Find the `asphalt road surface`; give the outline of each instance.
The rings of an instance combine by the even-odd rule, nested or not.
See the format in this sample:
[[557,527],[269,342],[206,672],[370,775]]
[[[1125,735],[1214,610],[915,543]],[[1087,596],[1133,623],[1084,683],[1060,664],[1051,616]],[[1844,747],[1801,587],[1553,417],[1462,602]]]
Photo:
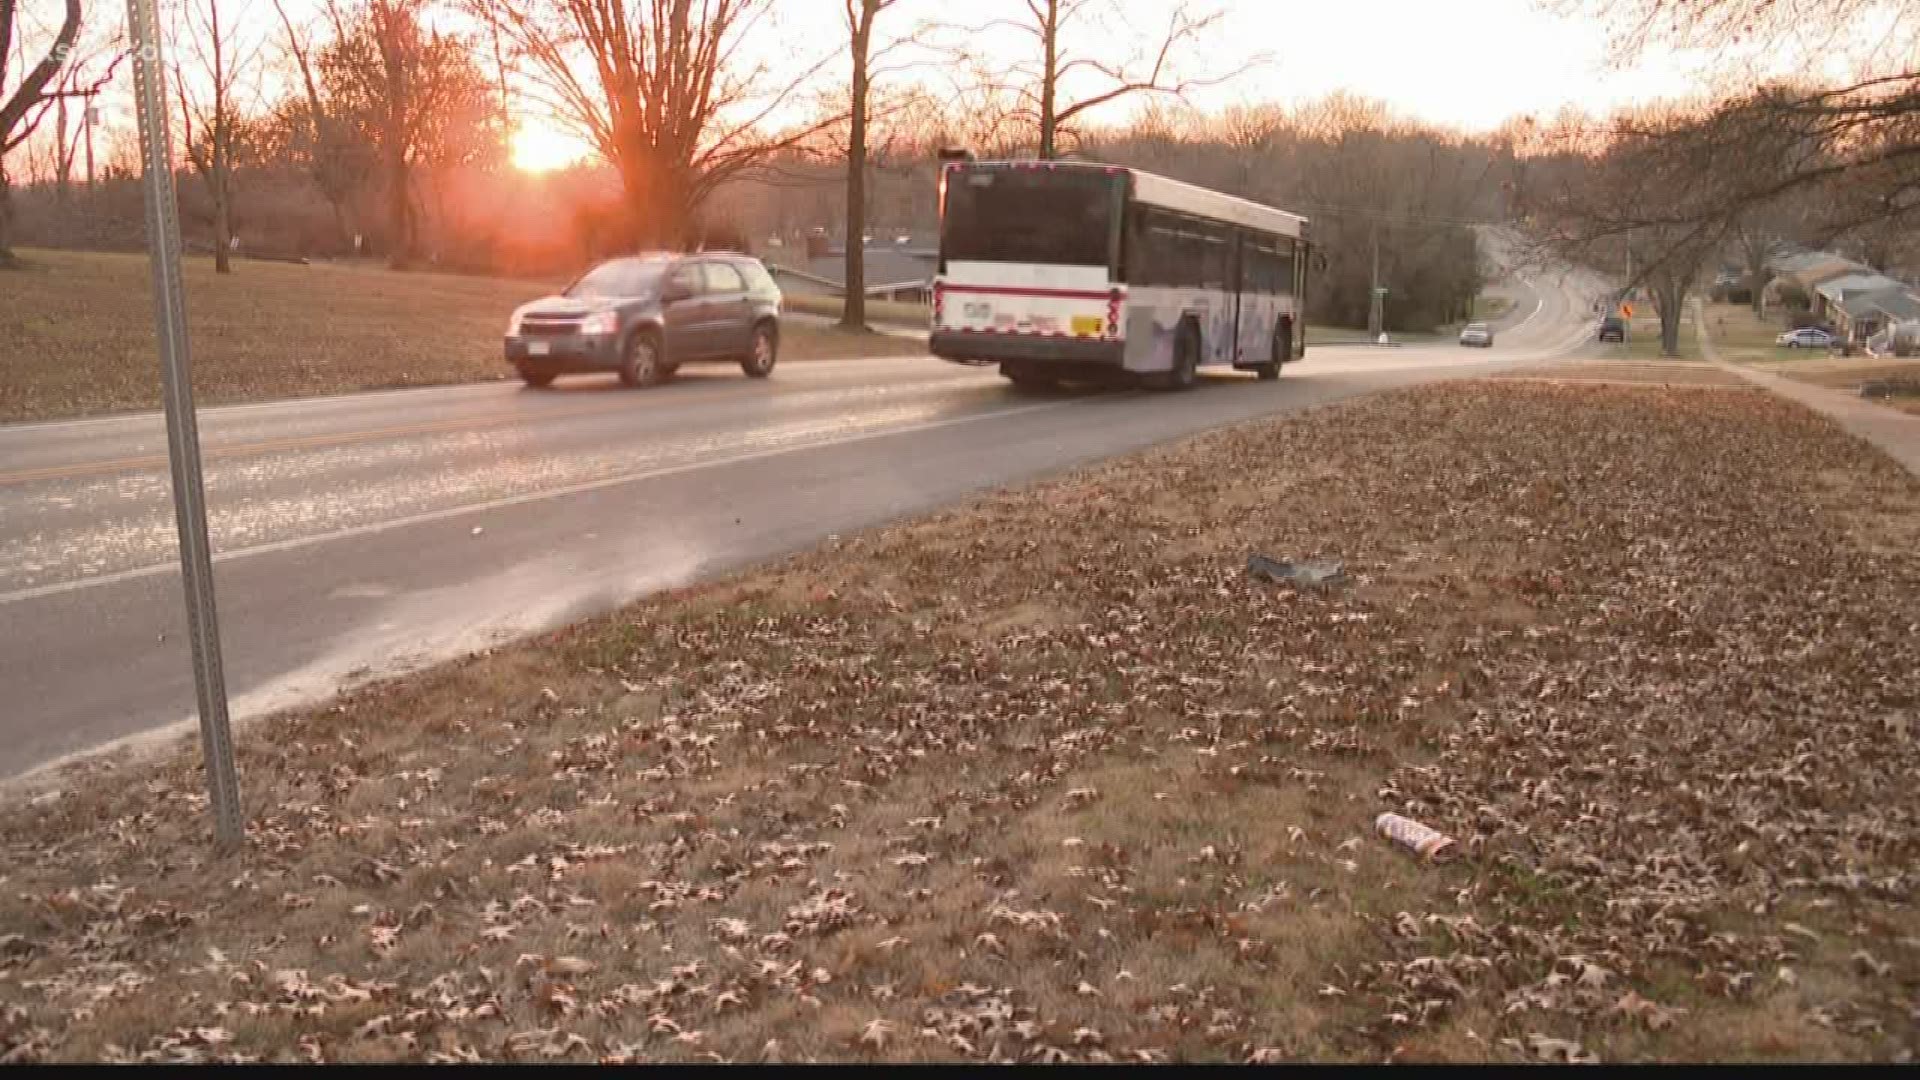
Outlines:
[[[1545,278],[1511,287],[1518,301],[1492,349],[1320,347],[1271,384],[1243,375],[1214,375],[1189,394],[1119,391],[1020,397],[993,372],[926,359],[793,362],[758,382],[725,368],[694,370],[653,391],[623,391],[610,378],[563,380],[546,393],[500,383],[210,409],[200,413],[226,668],[237,719],[323,698],[347,683],[408,670],[943,503],[1233,421],[1310,407],[1348,396],[1562,356],[1585,345],[1591,283]],[[146,415],[0,427],[0,777],[192,721],[194,708],[161,417]]]

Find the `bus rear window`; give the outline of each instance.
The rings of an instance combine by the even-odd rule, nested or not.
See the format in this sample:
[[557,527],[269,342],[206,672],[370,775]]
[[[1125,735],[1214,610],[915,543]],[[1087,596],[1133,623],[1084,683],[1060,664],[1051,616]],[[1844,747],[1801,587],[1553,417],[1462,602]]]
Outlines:
[[1073,169],[961,169],[950,175],[942,225],[942,260],[947,261],[980,261],[1102,266],[1109,264],[1115,215],[1117,175]]

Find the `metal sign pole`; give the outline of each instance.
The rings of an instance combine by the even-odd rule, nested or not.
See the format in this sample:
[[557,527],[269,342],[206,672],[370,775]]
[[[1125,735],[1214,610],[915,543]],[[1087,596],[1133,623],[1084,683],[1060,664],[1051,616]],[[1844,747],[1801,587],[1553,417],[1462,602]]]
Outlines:
[[190,359],[181,271],[181,243],[156,0],[128,0],[151,263],[173,494],[205,764],[218,848],[229,850],[241,845],[243,830],[216,613],[202,471],[190,375]]

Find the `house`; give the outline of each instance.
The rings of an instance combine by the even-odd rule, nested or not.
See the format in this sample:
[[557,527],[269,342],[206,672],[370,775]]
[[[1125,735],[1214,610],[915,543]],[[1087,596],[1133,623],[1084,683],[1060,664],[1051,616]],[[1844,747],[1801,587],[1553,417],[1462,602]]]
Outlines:
[[[937,264],[937,251],[923,248],[867,246],[864,250],[864,271],[867,295],[889,299],[926,301]],[[831,253],[809,257],[796,253],[777,264],[770,263],[769,267],[784,291],[799,295],[839,296],[844,294],[844,253]]]
[[1845,339],[1855,342],[1865,342],[1889,328],[1920,321],[1920,299],[1895,281],[1891,287],[1872,290],[1848,290],[1830,309],[1831,321]]
[[1837,311],[1851,294],[1874,294],[1905,289],[1899,281],[1874,272],[1853,272],[1832,277],[1813,286],[1811,296],[1815,316],[1831,321],[1838,320]]
[[1779,303],[1783,292],[1791,290],[1800,292],[1816,303],[1815,294],[1818,287],[1827,281],[1853,274],[1872,274],[1871,268],[1849,259],[1826,252],[1802,252],[1780,257],[1771,264],[1775,274],[1763,291],[1763,303],[1770,305]]

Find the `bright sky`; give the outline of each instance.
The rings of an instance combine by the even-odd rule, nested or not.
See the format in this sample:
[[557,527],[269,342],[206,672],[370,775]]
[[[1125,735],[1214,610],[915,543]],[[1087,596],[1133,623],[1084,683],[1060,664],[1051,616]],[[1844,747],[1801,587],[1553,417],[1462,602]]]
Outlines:
[[[1605,28],[1586,18],[1555,15],[1533,0],[1197,0],[1197,8],[1222,8],[1225,17],[1184,60],[1190,72],[1230,70],[1263,52],[1270,58],[1232,82],[1193,93],[1194,104],[1210,109],[1240,102],[1277,101],[1291,105],[1341,90],[1384,101],[1398,112],[1436,124],[1483,132],[1520,113],[1547,118],[1568,104],[1599,113],[1629,102],[1698,94],[1708,89],[1705,60],[1661,53],[1623,71],[1607,67]],[[843,0],[777,0],[776,13],[758,29],[745,51],[784,71],[799,71],[828,55],[837,58],[822,78],[844,78]],[[1125,23],[1091,27],[1069,44],[1076,54],[1116,59],[1157,39],[1176,0],[1117,0]],[[904,0],[881,16],[883,34],[905,34],[927,19],[962,19],[975,25],[1024,13],[1025,0]],[[550,124],[530,116],[515,141],[515,161],[528,169],[556,168],[585,153],[585,146]],[[1004,56],[1032,39],[1004,31],[972,37],[975,50]],[[131,126],[128,78],[122,73],[121,100],[106,102],[109,124]],[[281,29],[269,3],[244,4],[244,12],[277,40]],[[1122,121],[1141,102],[1138,98],[1096,114],[1099,120]],[[317,6],[313,0],[293,0],[291,7]],[[97,8],[118,15],[122,9],[105,3]]]

